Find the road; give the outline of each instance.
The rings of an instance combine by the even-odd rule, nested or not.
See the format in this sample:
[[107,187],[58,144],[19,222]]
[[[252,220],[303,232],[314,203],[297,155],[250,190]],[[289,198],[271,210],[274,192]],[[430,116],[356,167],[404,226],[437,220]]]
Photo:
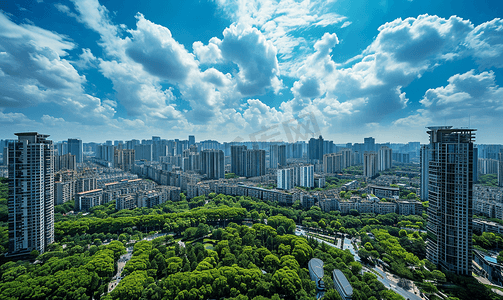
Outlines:
[[112,280],[109,284],[108,289],[108,293],[110,293],[120,282],[122,278],[121,275],[123,269],[127,262],[131,259],[133,251],[133,246],[131,246],[126,249],[127,253],[122,255],[119,259],[117,263],[117,271],[116,275],[112,278]]
[[[121,274],[126,263],[131,259],[133,252],[133,246],[131,246],[126,249],[128,253],[121,255],[117,263],[117,272],[115,276],[114,276],[109,284],[108,289],[108,293],[110,293],[120,282],[122,278]],[[143,239],[144,240],[150,241],[156,238],[167,235],[165,234],[167,233],[156,233],[156,234],[148,236]]]
[[[409,291],[406,290],[398,286],[397,287],[397,282],[391,279],[390,280],[390,276],[392,279],[394,276],[386,272],[382,271],[379,267],[376,266],[372,268],[374,270],[382,276],[377,276],[379,281],[384,284],[385,287],[392,290],[406,299],[415,300],[422,300],[422,298],[413,292]],[[415,286],[414,284],[413,286],[413,290],[418,293],[420,293],[419,292]],[[368,271],[370,271],[367,267],[363,267]]]

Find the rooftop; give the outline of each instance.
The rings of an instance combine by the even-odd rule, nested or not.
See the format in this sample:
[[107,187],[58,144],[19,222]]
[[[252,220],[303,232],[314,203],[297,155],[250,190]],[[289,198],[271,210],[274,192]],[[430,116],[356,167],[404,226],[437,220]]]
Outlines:
[[338,284],[339,284],[341,288],[344,292],[346,295],[350,296],[353,294],[353,290],[351,285],[345,276],[339,269],[335,269],[333,272],[334,281]]
[[324,274],[323,265],[323,261],[317,258],[314,258],[309,261],[309,268],[311,272],[311,269],[313,273],[319,278],[323,278]]

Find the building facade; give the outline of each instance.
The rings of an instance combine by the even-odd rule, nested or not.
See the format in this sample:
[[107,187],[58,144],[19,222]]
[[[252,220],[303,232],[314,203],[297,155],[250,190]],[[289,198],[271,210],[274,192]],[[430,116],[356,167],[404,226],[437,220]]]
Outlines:
[[376,175],[378,171],[377,167],[378,163],[377,157],[377,153],[373,151],[368,152],[367,150],[364,154],[363,175],[363,176],[367,178],[371,178],[375,176]]
[[386,146],[383,146],[379,149],[378,154],[378,171],[382,171],[390,169],[392,166],[392,149]]
[[472,245],[473,183],[473,173],[477,170],[473,170],[473,149],[474,129],[454,129],[450,126],[441,126],[437,127],[429,127],[430,143],[423,153],[428,156],[421,160],[428,164],[428,224],[427,228],[428,238],[426,253],[429,260],[444,269],[459,275],[470,275],[472,271],[473,249]]
[[277,188],[279,189],[288,190],[293,188],[294,186],[294,178],[293,174],[294,172],[292,168],[289,168],[285,169],[278,169],[277,172]]
[[206,174],[208,179],[217,179],[224,178],[225,174],[224,165],[224,154],[222,150],[204,150],[200,152],[201,166],[201,173]]
[[82,163],[83,161],[83,147],[82,140],[78,139],[68,139],[68,153],[74,155],[75,155],[77,164],[78,163]]
[[36,249],[41,255],[48,245],[54,242],[54,147],[52,141],[47,140],[48,135],[39,134],[34,132],[17,133],[18,140],[8,145],[9,159],[9,188],[8,211],[9,235],[9,255],[24,255]]
[[499,155],[498,166],[498,186],[503,187],[503,152],[501,152],[497,155]]

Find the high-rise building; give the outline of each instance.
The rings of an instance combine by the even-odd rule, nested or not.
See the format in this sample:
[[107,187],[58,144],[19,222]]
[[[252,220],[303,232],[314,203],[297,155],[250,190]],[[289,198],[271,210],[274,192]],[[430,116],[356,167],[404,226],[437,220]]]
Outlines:
[[374,177],[377,173],[378,172],[377,167],[378,164],[377,153],[373,151],[365,151],[364,154],[363,173],[363,177],[365,177],[369,178]]
[[498,174],[498,185],[501,187],[503,187],[503,152],[501,152],[497,155],[499,155]]
[[48,135],[39,134],[35,131],[25,133],[17,133],[18,140],[9,144],[8,148],[9,154],[9,197],[8,201],[9,243],[9,255],[19,255],[28,254],[35,249],[42,254],[48,245],[54,242],[54,147],[52,141],[47,139]]
[[293,174],[294,172],[292,168],[288,168],[284,169],[278,169],[277,172],[277,188],[279,189],[288,190],[293,188],[294,186],[294,178]]
[[76,156],[68,153],[68,154],[57,156],[55,156],[54,163],[54,171],[56,172],[62,170],[76,170],[77,168],[76,160]]
[[78,139],[68,139],[68,153],[75,155],[77,164],[78,163],[82,163],[83,161],[83,147],[82,140]]
[[135,150],[123,149],[114,149],[114,167],[122,169],[124,171],[131,171],[135,163]]
[[325,173],[337,173],[341,171],[342,169],[342,161],[343,155],[340,153],[331,153],[329,154],[325,154],[323,157],[323,169]]
[[189,135],[188,137],[188,141],[189,147],[193,145],[195,145],[195,136],[193,135]]
[[269,167],[274,169],[278,168],[278,164],[280,166],[285,166],[286,164],[286,145],[270,145],[269,158],[269,163],[270,161]]
[[245,168],[244,172],[246,177],[251,177],[262,176],[266,174],[265,159],[265,150],[252,150],[248,149],[243,152],[243,159]]
[[364,151],[375,151],[375,139],[372,137],[367,137],[369,138],[364,138]]
[[421,145],[420,152],[420,159],[421,171],[420,181],[421,179],[420,186],[420,197],[421,201],[428,201],[428,177],[429,179],[428,172],[429,174],[428,163],[429,145]]
[[233,173],[239,176],[245,176],[245,168],[244,161],[243,152],[247,150],[247,146],[231,146],[231,173]]
[[224,178],[225,174],[224,165],[224,154],[222,150],[204,150],[200,152],[201,168],[201,173],[206,174],[208,179],[217,179]]
[[135,145],[134,148],[135,160],[143,160],[152,161],[153,155],[153,145],[151,144],[143,144],[141,145]]
[[309,165],[305,166],[301,166],[300,169],[300,186],[310,188],[314,188],[314,166],[312,165]]
[[324,141],[321,135],[320,135],[318,139],[312,138],[309,140],[308,149],[308,157],[311,162],[315,160],[321,161],[323,158]]
[[426,253],[428,259],[443,269],[461,275],[471,275],[473,254],[472,244],[473,174],[476,170],[473,169],[473,149],[474,129],[454,129],[450,126],[440,126],[436,127],[429,127],[430,144],[422,148],[421,152],[423,156],[420,161],[428,167],[423,166],[422,170],[428,169],[428,196],[429,206],[427,211],[428,215],[427,229],[428,233]]
[[392,149],[386,146],[381,146],[378,152],[378,171],[383,171],[391,168],[392,166]]
[[352,152],[350,148],[342,148],[340,153],[342,154],[341,168],[344,169],[349,167],[352,166]]

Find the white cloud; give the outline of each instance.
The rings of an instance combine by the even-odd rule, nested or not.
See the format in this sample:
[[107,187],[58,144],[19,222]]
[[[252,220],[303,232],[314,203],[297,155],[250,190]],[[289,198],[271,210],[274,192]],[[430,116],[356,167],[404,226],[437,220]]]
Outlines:
[[31,120],[22,113],[4,113],[0,110],[0,124],[6,125],[13,124],[27,124],[31,122]]
[[0,13],[0,73],[0,107],[18,107],[35,106],[41,103],[53,102],[57,104],[67,113],[77,120],[86,121],[102,122],[104,118],[112,117],[115,111],[106,105],[102,105],[99,99],[86,94],[83,86],[86,82],[85,76],[79,74],[77,70],[64,58],[67,54],[67,50],[73,49],[73,43],[67,41],[65,37],[38,27],[24,24],[20,25],[13,23]]
[[298,34],[298,31],[314,27],[324,27],[343,22],[347,18],[338,14],[334,13],[331,1],[311,1],[307,0],[299,1],[282,0],[276,1],[262,0],[246,1],[215,0],[220,8],[237,24],[245,24],[259,28],[263,33],[267,40],[271,41],[277,49],[280,60],[280,67],[283,74],[289,73],[291,68],[299,61],[305,59],[305,50],[310,48],[309,41]]
[[193,42],[193,51],[200,63],[205,64],[214,64],[220,62],[222,59],[222,55],[220,50],[217,44],[219,43],[219,39],[214,37],[210,40],[208,45],[203,45],[203,43],[199,41]]
[[503,19],[496,19],[484,23],[476,27],[473,31],[469,33],[466,39],[468,45],[473,51],[473,55],[481,68],[489,68],[493,66],[499,68],[503,67]]
[[343,28],[347,27],[353,23],[349,21],[347,21],[345,22],[341,25],[341,28]]
[[165,79],[174,83],[184,82],[191,72],[197,71],[198,67],[193,55],[189,53],[184,47],[172,38],[171,33],[167,28],[153,23],[145,19],[143,15],[137,14],[137,29],[129,31],[132,36],[126,45],[126,54],[136,62],[142,65],[146,71],[155,76]]
[[55,3],[54,5],[58,11],[59,11],[71,17],[76,18],[77,16],[76,14],[71,11],[69,7],[61,3]]

